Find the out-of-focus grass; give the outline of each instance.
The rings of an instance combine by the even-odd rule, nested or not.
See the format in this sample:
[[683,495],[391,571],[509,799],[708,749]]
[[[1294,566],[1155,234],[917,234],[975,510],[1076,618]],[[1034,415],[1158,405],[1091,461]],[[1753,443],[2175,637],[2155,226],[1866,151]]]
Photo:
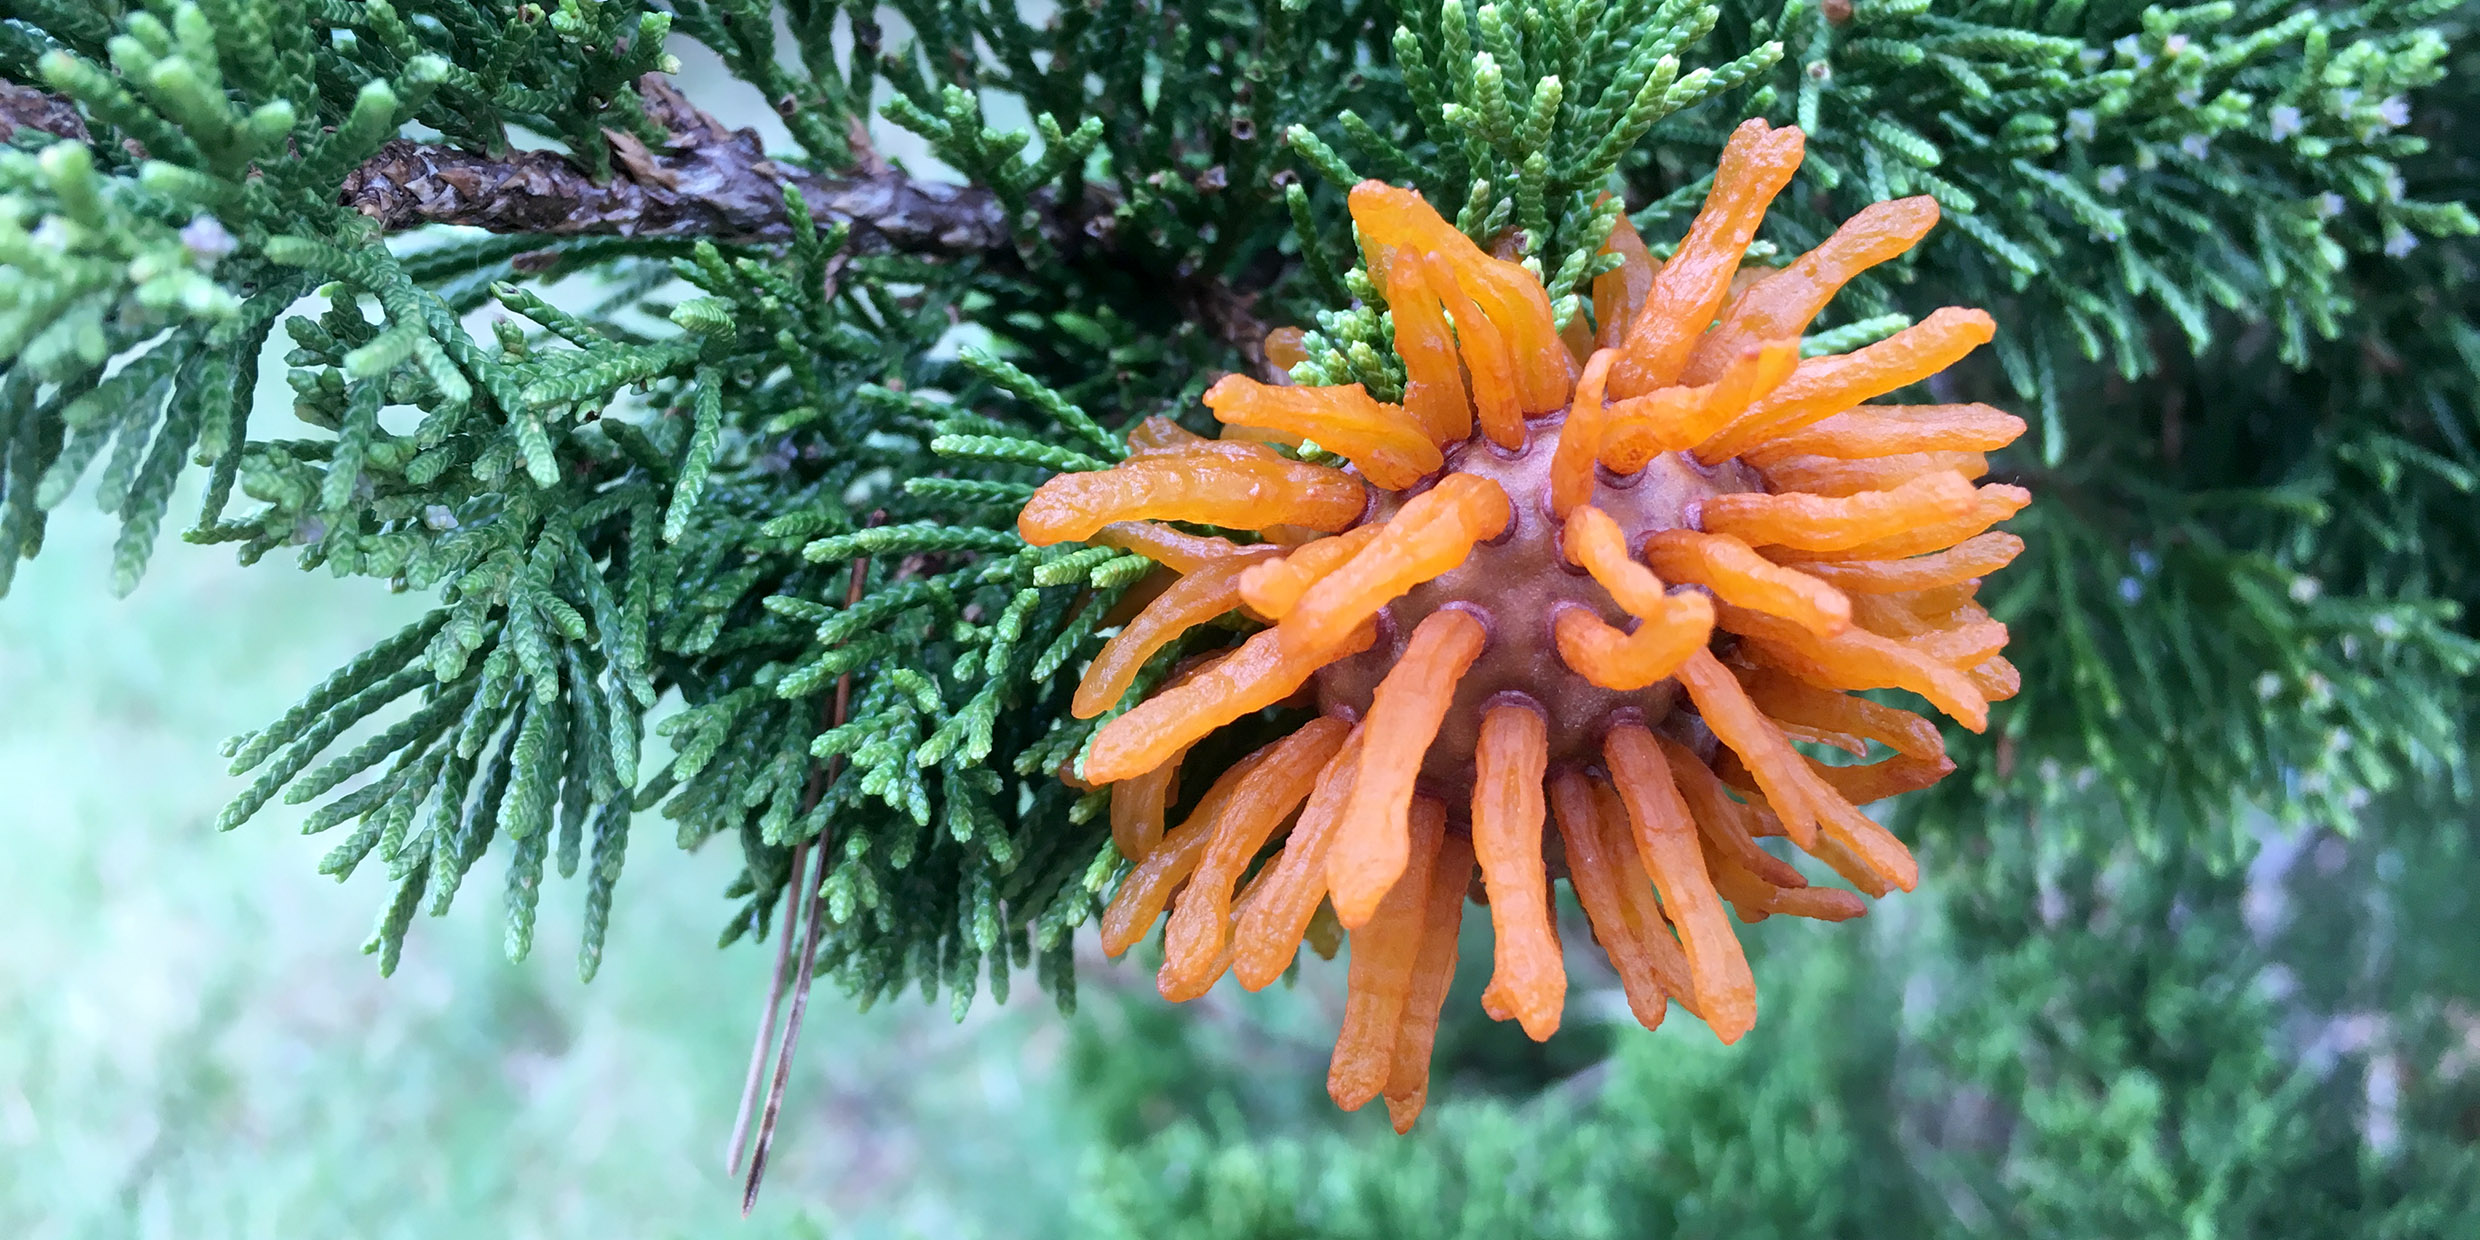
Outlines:
[[[710,949],[735,855],[721,847],[684,857],[657,816],[641,817],[599,980],[576,982],[577,885],[549,886],[535,958],[514,966],[500,952],[499,857],[487,858],[445,920],[418,919],[401,968],[387,981],[357,948],[386,892],[376,871],[340,887],[313,870],[334,839],[299,837],[300,808],[277,805],[229,836],[212,831],[214,812],[241,784],[224,773],[218,740],[271,718],[329,669],[410,617],[417,602],[270,562],[242,571],[222,552],[166,543],[136,596],[114,602],[103,584],[112,529],[74,499],[0,608],[0,1235],[29,1239],[77,1236],[687,1236],[734,1227],[738,1193],[718,1166],[771,948]],[[824,987],[813,1002],[774,1169],[750,1237],[1035,1234],[1063,1219],[1087,1138],[1057,1092],[1067,1026],[1034,993],[1001,1010],[983,1003],[963,1026],[910,1001],[864,1014]]]

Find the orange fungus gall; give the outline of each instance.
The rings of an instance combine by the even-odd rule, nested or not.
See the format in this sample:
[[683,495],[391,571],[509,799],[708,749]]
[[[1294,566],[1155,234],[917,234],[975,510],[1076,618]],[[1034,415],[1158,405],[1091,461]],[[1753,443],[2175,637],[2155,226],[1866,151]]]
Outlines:
[[[1168,914],[1160,990],[1175,1001],[1202,995],[1228,973],[1253,990],[1283,974],[1316,924],[1349,929],[1348,997],[1327,1086],[1347,1109],[1381,1098],[1400,1131],[1428,1097],[1430,1053],[1468,899],[1485,897],[1495,950],[1482,1007],[1540,1040],[1559,1028],[1574,953],[1605,954],[1636,1018],[1651,1027],[1674,1001],[1729,1043],[1755,1024],[1758,994],[1737,926],[1778,915],[1842,921],[1919,879],[1910,851],[1855,806],[1927,785],[1954,769],[1929,718],[1860,691],[1907,692],[1975,731],[2020,679],[2002,656],[2007,631],[1973,600],[1981,577],[2014,559],[2022,541],[1991,529],[2030,501],[2020,487],[1981,481],[2024,422],[1987,405],[1870,403],[1939,372],[1993,337],[1988,314],[1951,306],[1849,354],[1801,358],[1800,337],[1845,282],[1915,244],[1939,218],[1928,198],[1876,204],[1778,271],[1741,270],[1741,257],[1801,162],[1802,134],[1751,120],[1732,135],[1702,213],[1659,265],[1622,214],[1603,249],[1622,263],[1592,283],[1589,316],[1562,321],[1531,271],[1474,243],[1410,190],[1364,182],[1349,197],[1372,284],[1386,296],[1405,382],[1396,402],[1354,385],[1273,385],[1227,376],[1206,392],[1220,440],[1154,418],[1130,433],[1131,457],[1112,468],[1057,476],[1024,505],[1018,528],[1034,544],[1087,541],[1143,553],[1178,578],[1132,613],[1085,671],[1074,713],[1104,721],[1073,773],[1111,791],[1112,838],[1131,864],[1103,921],[1105,950],[1124,953]],[[1266,348],[1285,368],[1307,359],[1303,336],[1285,329]],[[1150,664],[1184,658],[1162,686],[1132,699]],[[1584,924],[1561,925],[1559,882],[1573,888]],[[1216,777],[1179,778],[1202,760]]]

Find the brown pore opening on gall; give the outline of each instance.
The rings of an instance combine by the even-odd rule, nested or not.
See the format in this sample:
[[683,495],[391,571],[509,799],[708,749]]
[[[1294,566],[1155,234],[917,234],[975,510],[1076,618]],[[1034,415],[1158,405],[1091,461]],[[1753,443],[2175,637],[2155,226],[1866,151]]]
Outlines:
[[[1482,621],[1488,639],[1457,687],[1439,732],[1425,758],[1418,790],[1445,802],[1451,822],[1467,821],[1481,722],[1490,706],[1512,701],[1533,708],[1547,721],[1550,767],[1599,766],[1603,736],[1615,722],[1640,722],[1657,730],[1682,706],[1679,684],[1668,679],[1632,692],[1613,691],[1588,683],[1561,659],[1553,633],[1557,615],[1564,608],[1581,607],[1623,631],[1636,623],[1585,570],[1568,561],[1561,550],[1562,523],[1550,509],[1550,466],[1567,420],[1565,410],[1527,422],[1524,446],[1505,450],[1479,434],[1449,453],[1443,472],[1402,493],[1373,488],[1367,522],[1381,522],[1447,474],[1467,473],[1497,483],[1511,499],[1510,524],[1498,538],[1476,545],[1463,564],[1410,590],[1380,612],[1376,640],[1368,650],[1319,669],[1314,684],[1321,711],[1358,722],[1366,716],[1378,685],[1396,664],[1413,630],[1434,611],[1459,607]],[[1617,475],[1602,467],[1593,503],[1618,523],[1632,551],[1658,530],[1700,528],[1701,503],[1712,496],[1764,490],[1755,472],[1735,459],[1707,467],[1685,452],[1660,453],[1634,474]]]
[[[1327,1089],[1348,1110],[1382,1096],[1400,1132],[1424,1106],[1431,1045],[1477,874],[1495,944],[1484,1010],[1542,1040],[1559,1027],[1567,979],[1554,883],[1571,887],[1638,1020],[1653,1027],[1674,1002],[1732,1043],[1756,1020],[1756,989],[1734,925],[1782,915],[1842,921],[1919,877],[1909,849],[1856,806],[1931,784],[1952,769],[1936,723],[1857,691],[1907,690],[1975,731],[2019,682],[1976,586],[2023,544],[1991,529],[2030,499],[2019,487],[1973,484],[2024,423],[1989,407],[1870,404],[1934,374],[1991,338],[1989,316],[1952,306],[1852,353],[1802,358],[1802,334],[1844,281],[1908,249],[1938,218],[1929,198],[1873,205],[1780,270],[1740,270],[1765,208],[1800,164],[1801,133],[1751,120],[1731,137],[1698,220],[1658,264],[1622,214],[1603,248],[1620,263],[1592,283],[1592,315],[1560,314],[1532,270],[1481,250],[1411,191],[1365,182],[1350,197],[1371,285],[1383,293],[1404,378],[1400,401],[1378,401],[1360,383],[1272,385],[1227,375],[1204,394],[1224,432],[1211,440],[1158,417],[1132,429],[1117,465],[1053,477],[1024,505],[1017,528],[1035,546],[1088,541],[1145,555],[1168,577],[1091,660],[1071,709],[1101,724],[1063,775],[1109,792],[1111,838],[1129,864],[1101,921],[1102,948],[1116,957],[1164,922],[1161,994],[1181,1002],[1231,977],[1256,990],[1286,974],[1303,940],[1349,931],[1349,992]],[[1308,700],[1317,717],[1225,766],[1198,745],[1228,725],[1263,728],[1270,707]],[[1307,362],[1302,337],[1277,335],[1268,353]],[[1793,742],[1836,747],[1858,761],[1825,764]]]

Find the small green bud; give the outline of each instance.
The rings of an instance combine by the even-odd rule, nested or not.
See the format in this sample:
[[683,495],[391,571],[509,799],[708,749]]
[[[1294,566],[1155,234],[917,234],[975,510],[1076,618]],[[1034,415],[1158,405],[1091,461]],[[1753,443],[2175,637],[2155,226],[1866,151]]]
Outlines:
[[230,107],[218,82],[209,80],[196,64],[185,58],[168,58],[158,63],[143,77],[166,116],[180,126],[204,151],[226,150],[233,144],[234,128]]
[[433,87],[447,80],[453,69],[448,61],[439,56],[425,53],[414,57],[407,61],[404,69],[398,76],[398,81],[409,86]]
[[196,3],[183,3],[174,11],[173,34],[178,44],[182,58],[192,64],[212,87],[219,91],[223,86],[220,70],[220,55],[212,24]]
[[192,169],[150,159],[140,166],[138,180],[141,186],[161,196],[208,207],[224,206],[240,196],[238,187]]
[[[107,50],[112,63],[121,73],[133,79],[143,80],[161,60],[163,54],[149,48],[146,43],[132,35],[124,34],[112,38],[107,44]],[[153,21],[151,15],[142,13],[133,19],[131,29],[135,30],[138,21]]]
[[278,99],[262,105],[252,111],[240,126],[242,138],[256,156],[278,151],[296,124],[296,115],[290,101]]
[[82,144],[61,141],[46,148],[38,156],[43,171],[62,207],[63,214],[74,223],[93,229],[105,228],[105,210],[93,166],[92,153]]
[[736,333],[737,306],[728,299],[710,296],[689,299],[674,308],[668,316],[672,322],[686,330],[705,335],[728,339]]

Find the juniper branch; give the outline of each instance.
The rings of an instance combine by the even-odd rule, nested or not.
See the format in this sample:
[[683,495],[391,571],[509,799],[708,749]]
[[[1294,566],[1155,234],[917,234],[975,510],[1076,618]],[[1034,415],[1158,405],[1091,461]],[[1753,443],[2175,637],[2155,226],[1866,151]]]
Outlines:
[[[474,226],[491,231],[561,237],[600,235],[703,237],[720,241],[765,242],[789,240],[792,225],[783,194],[787,186],[799,189],[818,227],[847,226],[856,253],[897,252],[936,257],[958,257],[1012,250],[1016,236],[1004,209],[988,189],[924,181],[882,166],[834,177],[769,160],[753,129],[730,130],[683,98],[661,74],[648,74],[638,84],[647,113],[671,138],[658,147],[620,130],[605,130],[614,158],[610,176],[602,182],[568,156],[549,150],[512,151],[496,156],[433,143],[393,139],[344,179],[339,201],[393,232],[435,223]],[[1095,216],[1093,205],[1046,202],[1037,205],[1037,228],[1057,245],[1081,234]]]

